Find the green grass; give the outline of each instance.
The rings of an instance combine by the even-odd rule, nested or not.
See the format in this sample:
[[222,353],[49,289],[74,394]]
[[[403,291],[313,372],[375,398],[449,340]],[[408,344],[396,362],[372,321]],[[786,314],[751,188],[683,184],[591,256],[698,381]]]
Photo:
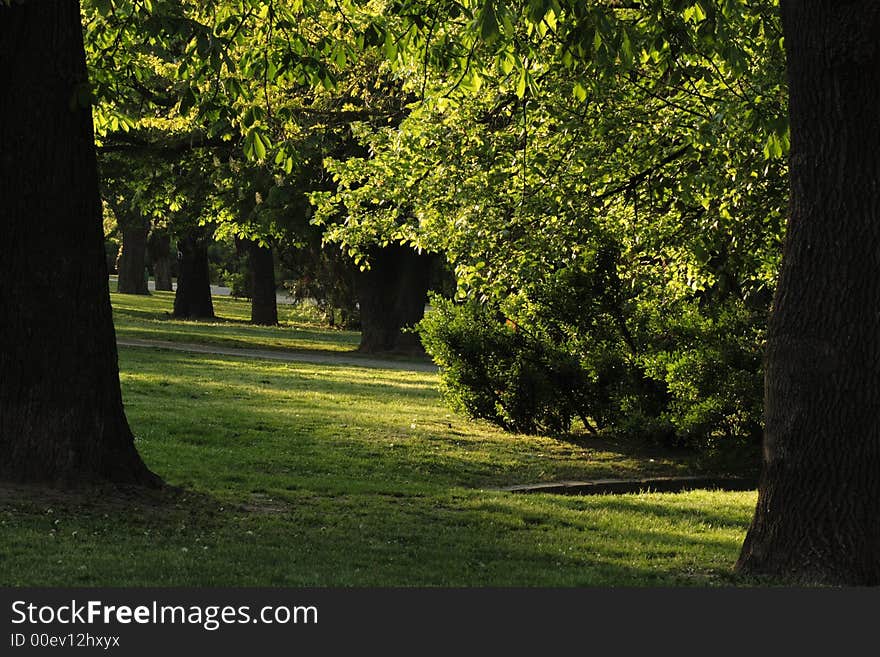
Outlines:
[[[72,585],[498,586],[727,585],[755,502],[755,493],[706,492],[586,497],[509,494],[493,489],[518,483],[694,472],[703,465],[694,454],[651,450],[624,442],[510,435],[448,413],[438,397],[436,374],[355,367],[284,363],[124,347],[119,351],[123,394],[138,448],[151,468],[178,489],[159,493],[55,492],[19,487],[0,490],[0,585]],[[130,326],[155,322],[155,339],[168,339],[168,332],[206,330],[208,335],[264,345],[264,340],[295,341],[296,325],[268,332],[241,324],[208,326],[125,315],[133,311],[162,313],[161,295],[128,304],[129,297],[114,294],[118,320]],[[232,319],[240,318],[242,307],[230,299],[217,304]],[[339,344],[339,332],[328,332],[327,342]]]
[[146,296],[111,293],[117,337],[121,339],[129,338],[219,345],[228,347],[339,352],[351,352],[357,348],[360,334],[352,331],[330,330],[322,326],[316,312],[308,307],[279,305],[279,327],[259,327],[247,324],[250,318],[250,301],[219,296],[213,298],[216,321],[208,322],[175,320],[171,318],[174,293],[158,291]]

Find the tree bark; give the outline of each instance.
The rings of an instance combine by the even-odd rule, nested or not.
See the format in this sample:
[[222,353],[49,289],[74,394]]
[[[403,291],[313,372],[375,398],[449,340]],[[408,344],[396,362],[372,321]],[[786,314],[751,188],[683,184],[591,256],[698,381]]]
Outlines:
[[248,255],[251,280],[251,299],[252,307],[251,322],[260,325],[277,325],[278,321],[275,274],[273,253],[271,247],[261,246],[258,241],[249,240],[246,242]]
[[87,102],[71,103],[87,80],[78,1],[74,0],[37,0],[0,7],[0,208],[4,233],[0,248],[0,432],[0,477],[9,480],[71,484],[98,480],[157,486],[162,482],[148,470],[137,453],[122,404],[102,231],[102,214],[90,107]]
[[368,353],[389,352],[412,353],[423,353],[423,348],[417,335],[403,332],[404,327],[409,327],[421,320],[424,314],[434,257],[428,254],[420,254],[408,247],[397,244],[374,250],[370,255],[370,269],[360,274],[358,281],[358,298],[360,306],[361,338],[359,350]]
[[149,220],[139,217],[133,217],[120,224],[122,232],[122,246],[117,263],[118,278],[117,289],[118,293],[149,295],[147,280],[145,276],[147,240],[149,229]]
[[765,411],[764,466],[756,511],[737,565],[739,573],[768,576],[794,582],[855,585],[880,585],[880,280],[880,49],[880,4],[868,1],[846,2],[789,0],[782,5],[790,91],[791,149],[791,213],[779,283],[770,322],[765,360]]
[[171,255],[171,246],[170,235],[164,230],[156,230],[154,229],[149,238],[148,243],[148,248],[153,267],[155,286],[156,291],[173,291],[172,278],[173,263]]
[[173,311],[173,316],[178,318],[201,319],[210,319],[215,318],[211,294],[207,249],[208,243],[204,228],[198,227],[187,232],[178,242],[178,261],[179,271]]

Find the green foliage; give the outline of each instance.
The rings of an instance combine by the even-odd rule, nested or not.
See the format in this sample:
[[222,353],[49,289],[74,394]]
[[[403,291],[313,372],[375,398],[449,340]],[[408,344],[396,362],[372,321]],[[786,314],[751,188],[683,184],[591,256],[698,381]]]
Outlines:
[[475,418],[485,419],[508,430],[523,433],[560,432],[567,431],[574,416],[580,412],[580,398],[588,382],[578,362],[567,353],[548,344],[533,340],[518,331],[515,325],[506,323],[493,313],[475,303],[457,305],[436,296],[432,301],[435,307],[417,326],[426,350],[442,369],[442,390],[445,399],[452,407]]
[[762,421],[763,383],[761,360],[766,313],[751,311],[739,304],[728,303],[708,311],[692,305],[682,308],[679,313],[665,317],[655,315],[651,320],[657,323],[652,329],[664,339],[641,359],[646,374],[667,387],[669,400],[661,416],[675,428],[677,441],[698,446],[717,446],[721,441],[742,440],[754,443],[760,441]]
[[[371,155],[326,162],[337,182],[337,190],[315,195],[316,221],[327,226],[325,237],[361,258],[373,243],[391,239],[445,253],[457,275],[457,300],[472,300],[513,320],[530,343],[501,340],[498,325],[474,331],[470,339],[498,350],[509,367],[518,367],[515,353],[544,354],[536,345],[548,346],[578,363],[584,374],[577,390],[586,400],[558,417],[582,415],[587,425],[691,444],[714,444],[721,438],[748,439],[760,428],[760,359],[763,325],[775,285],[787,200],[787,129],[783,57],[776,3],[647,2],[636,5],[562,2],[471,2],[462,17],[442,21],[442,31],[423,42],[419,63],[396,68],[405,86],[424,98],[397,127],[360,126],[356,133]],[[490,404],[502,375],[467,381],[481,391],[467,393],[456,383],[455,398],[478,395],[469,412],[511,423]],[[455,44],[462,56],[445,63],[440,53]],[[440,355],[443,334],[437,328],[430,348]],[[517,390],[512,378],[503,389]]]
[[[339,286],[324,277],[327,251],[365,267],[371,248],[396,241],[445,255],[456,276],[458,306],[442,312],[473,314],[474,327],[455,319],[456,336],[435,325],[426,335],[437,355],[454,339],[494,354],[495,364],[473,361],[453,396],[470,412],[525,431],[564,431],[576,416],[588,426],[700,444],[753,435],[759,426],[762,326],[775,285],[787,200],[788,133],[783,52],[777,2],[647,0],[637,3],[579,2],[572,0],[475,0],[447,3],[406,0],[174,3],[88,2],[84,3],[99,139],[114,147],[147,142],[174,152],[206,149],[178,163],[202,183],[158,192],[172,212],[218,224],[218,234],[284,241],[320,266],[295,266],[298,291],[330,299]],[[517,324],[513,334],[495,319],[495,312]]]
[[525,304],[521,297],[507,306],[516,320],[476,302],[455,303],[447,299],[433,298],[433,310],[417,327],[427,352],[441,368],[441,390],[451,407],[470,416],[487,420],[506,429],[524,433],[569,431],[577,417],[588,431],[601,430],[667,444],[704,448],[733,442],[754,441],[760,437],[762,390],[760,347],[765,316],[731,303],[712,316],[692,305],[659,313],[652,304],[628,304],[632,314],[619,315],[620,308],[603,308],[593,281],[584,286],[582,273],[562,272],[541,298]]

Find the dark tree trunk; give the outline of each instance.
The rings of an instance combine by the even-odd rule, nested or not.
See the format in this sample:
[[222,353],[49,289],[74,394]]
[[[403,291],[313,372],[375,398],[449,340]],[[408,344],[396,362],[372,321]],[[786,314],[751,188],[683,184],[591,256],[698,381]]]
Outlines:
[[251,296],[252,308],[251,323],[265,325],[277,325],[278,321],[274,264],[273,253],[271,247],[263,247],[256,241],[246,241],[251,279]]
[[358,282],[358,297],[360,306],[361,336],[360,350],[369,353],[386,352],[419,353],[423,352],[419,337],[412,333],[405,333],[401,330],[422,320],[427,299],[427,293],[434,261],[434,255],[420,254],[412,249],[399,244],[374,250],[370,255],[371,268],[360,275]]
[[0,478],[22,481],[65,483],[100,480],[149,485],[162,483],[145,466],[136,451],[122,405],[115,338],[112,322],[91,116],[89,105],[71,108],[71,100],[87,79],[78,1],[74,0],[36,0],[22,4],[0,5],[0,213],[4,233],[0,245]]
[[154,230],[150,235],[148,246],[153,268],[155,287],[156,291],[173,291],[172,278],[173,261],[171,255],[171,246],[170,235],[165,231]]
[[215,318],[211,294],[207,249],[208,245],[204,229],[200,227],[187,232],[178,242],[178,263],[179,271],[173,311],[173,316],[178,318],[205,319]]
[[147,280],[145,276],[147,240],[149,229],[149,220],[133,217],[121,224],[122,236],[122,246],[117,263],[118,278],[117,289],[118,293],[149,295]]
[[880,2],[783,1],[783,21],[788,59],[791,131],[791,213],[780,279],[769,328],[766,354],[764,466],[756,511],[738,562],[739,573],[767,575],[794,582],[863,585],[880,585],[880,262]]

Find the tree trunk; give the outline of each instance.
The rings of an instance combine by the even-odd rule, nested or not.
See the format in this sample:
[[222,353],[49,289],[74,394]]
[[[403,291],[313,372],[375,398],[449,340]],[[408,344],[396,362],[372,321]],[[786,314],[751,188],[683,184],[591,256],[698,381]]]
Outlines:
[[782,4],[790,90],[791,147],[791,213],[779,283],[769,327],[765,366],[765,413],[764,466],[757,507],[736,568],[743,574],[771,576],[794,582],[859,585],[880,585],[880,296],[880,64],[880,3],[866,1],[848,2],[790,0]]
[[122,232],[122,246],[117,263],[118,278],[117,289],[118,293],[149,295],[147,280],[145,276],[147,239],[149,231],[149,221],[139,217],[134,217],[120,225]]
[[422,319],[427,299],[427,293],[434,259],[434,255],[420,254],[410,248],[397,244],[374,250],[370,255],[370,269],[360,274],[358,282],[358,295],[361,319],[361,342],[358,350],[369,353],[385,352],[389,351],[414,354],[423,352],[419,337],[412,333],[404,333],[402,329],[409,327]]
[[171,256],[171,245],[170,236],[165,230],[154,230],[150,235],[148,243],[148,247],[153,267],[155,286],[156,291],[173,291],[172,276],[173,262]]
[[263,247],[256,241],[246,241],[251,279],[251,298],[252,306],[251,323],[265,325],[277,325],[278,321],[274,264],[273,253],[271,247]]
[[70,106],[87,79],[78,1],[74,0],[35,1],[0,7],[0,201],[4,232],[0,250],[0,477],[16,481],[70,483],[99,480],[158,486],[161,481],[147,469],[136,451],[122,404],[102,230],[102,213],[89,103]]
[[179,272],[172,316],[179,318],[202,319],[215,318],[211,294],[207,247],[207,238],[203,228],[199,227],[188,232],[178,243],[178,258]]

